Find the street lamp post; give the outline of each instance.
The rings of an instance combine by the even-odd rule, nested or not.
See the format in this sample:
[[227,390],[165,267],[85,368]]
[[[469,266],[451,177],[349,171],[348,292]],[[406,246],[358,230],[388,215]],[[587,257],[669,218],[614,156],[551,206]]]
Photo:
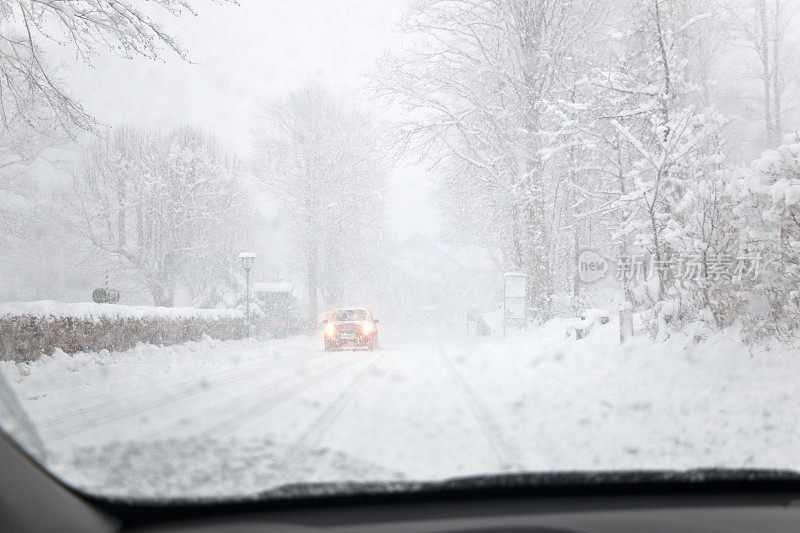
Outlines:
[[256,254],[251,252],[243,252],[239,254],[239,258],[241,259],[243,268],[246,274],[246,337],[249,337],[250,331],[250,301],[249,278],[249,274],[253,264]]

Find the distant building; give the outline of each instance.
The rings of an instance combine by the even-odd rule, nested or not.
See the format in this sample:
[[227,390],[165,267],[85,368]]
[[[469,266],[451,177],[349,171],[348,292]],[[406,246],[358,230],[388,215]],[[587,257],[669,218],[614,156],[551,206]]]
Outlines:
[[283,337],[287,335],[299,333],[301,326],[298,314],[298,303],[293,294],[293,284],[289,282],[263,282],[253,284],[253,292],[255,300],[264,314],[263,321],[259,330],[271,337]]
[[389,285],[389,296],[399,320],[411,325],[428,323],[455,324],[465,321],[469,313],[493,310],[498,301],[499,279],[484,251],[477,248],[466,249],[438,242],[416,232],[406,239],[387,262]]

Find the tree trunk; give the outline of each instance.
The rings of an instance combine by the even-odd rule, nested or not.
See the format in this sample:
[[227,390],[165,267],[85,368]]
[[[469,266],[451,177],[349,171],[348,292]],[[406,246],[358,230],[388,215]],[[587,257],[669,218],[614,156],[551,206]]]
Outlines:
[[316,327],[316,322],[318,314],[317,304],[318,282],[318,260],[316,252],[316,246],[313,246],[308,259],[308,270],[307,274],[308,294],[308,306],[307,310],[308,316],[307,318],[310,331],[314,331]]
[[656,29],[657,29],[657,39],[660,52],[664,75],[664,93],[662,101],[662,112],[664,128],[664,141],[668,140],[670,132],[670,104],[673,97],[671,83],[671,75],[666,46],[661,25],[661,17],[659,0],[654,0]]
[[117,181],[118,203],[117,222],[118,244],[119,249],[126,249],[126,230],[125,191],[125,183],[122,177],[118,176]]
[[[659,170],[654,188],[652,204],[648,208],[649,222],[653,240],[653,254],[657,265],[661,265],[663,256],[661,248],[660,235],[660,229],[656,214],[657,212],[659,188],[661,183],[663,171]],[[657,268],[658,282],[658,290],[657,301],[663,301],[666,291],[665,273],[663,268]]]
[[760,40],[756,37],[759,58],[762,64],[763,71],[762,80],[764,95],[764,114],[766,130],[766,143],[771,146],[775,144],[775,135],[773,111],[771,79],[772,75],[770,65],[768,16],[767,11],[766,0],[759,0],[757,7],[761,33]]
[[579,266],[580,236],[577,227],[577,222],[573,230],[574,244],[574,259],[575,263],[574,267],[572,289],[572,307],[573,311],[578,311],[578,306],[580,293]]
[[781,118],[781,85],[780,53],[782,37],[780,27],[780,3],[776,0],[773,16],[773,53],[772,68],[773,114],[773,121],[774,135],[773,146],[778,146],[781,142],[782,129]]

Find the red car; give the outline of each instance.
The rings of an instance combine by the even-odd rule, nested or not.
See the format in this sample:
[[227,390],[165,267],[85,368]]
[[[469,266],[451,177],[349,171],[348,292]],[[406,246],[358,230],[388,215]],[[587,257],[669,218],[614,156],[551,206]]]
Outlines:
[[346,347],[360,347],[372,350],[377,346],[378,321],[368,310],[359,308],[341,309],[329,313],[323,324],[324,345],[326,351]]

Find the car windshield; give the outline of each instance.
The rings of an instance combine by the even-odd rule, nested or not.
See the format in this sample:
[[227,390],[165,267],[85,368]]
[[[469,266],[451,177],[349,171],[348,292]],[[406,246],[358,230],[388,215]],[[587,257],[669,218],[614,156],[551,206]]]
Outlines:
[[800,62],[800,0],[184,0],[0,0],[0,424],[52,475],[81,491],[118,499],[197,500],[300,494],[326,482],[328,495],[364,486],[387,491],[465,477],[528,473],[726,469],[800,469]]
[[367,319],[366,311],[354,309],[350,309],[348,310],[341,310],[335,311],[332,315],[333,320],[338,321],[362,321]]

